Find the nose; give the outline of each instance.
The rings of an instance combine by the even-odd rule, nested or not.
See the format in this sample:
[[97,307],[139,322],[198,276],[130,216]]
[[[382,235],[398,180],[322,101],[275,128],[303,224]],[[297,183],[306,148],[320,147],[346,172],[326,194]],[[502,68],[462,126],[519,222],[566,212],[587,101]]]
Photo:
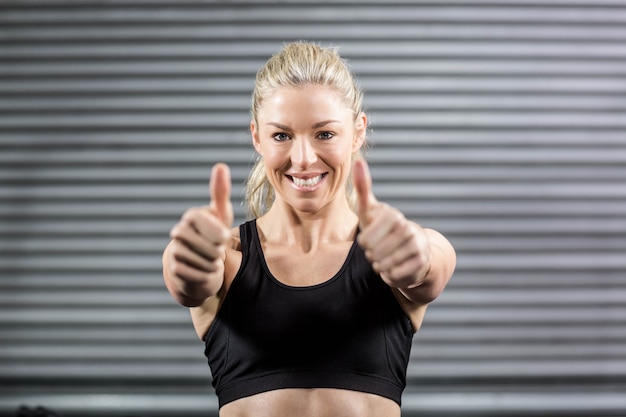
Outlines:
[[293,142],[291,153],[292,164],[301,168],[306,168],[312,164],[317,161],[317,156],[315,148],[311,142],[307,139],[301,139]]

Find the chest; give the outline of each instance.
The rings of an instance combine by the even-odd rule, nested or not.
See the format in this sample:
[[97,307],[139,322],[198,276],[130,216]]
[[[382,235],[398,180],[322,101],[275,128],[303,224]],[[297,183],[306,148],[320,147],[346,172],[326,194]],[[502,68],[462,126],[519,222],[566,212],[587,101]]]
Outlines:
[[353,244],[352,242],[345,242],[331,245],[305,253],[300,250],[283,245],[269,244],[263,248],[266,265],[275,279],[288,286],[299,287],[313,286],[328,281],[340,272],[345,263]]

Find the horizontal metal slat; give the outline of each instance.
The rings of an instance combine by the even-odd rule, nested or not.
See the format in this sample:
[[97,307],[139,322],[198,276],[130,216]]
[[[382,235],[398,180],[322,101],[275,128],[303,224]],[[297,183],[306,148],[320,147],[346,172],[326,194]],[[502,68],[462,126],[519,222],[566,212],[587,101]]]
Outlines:
[[4,28],[1,40],[14,43],[93,42],[105,40],[160,41],[196,42],[211,39],[220,39],[226,41],[236,41],[243,38],[268,40],[273,39],[280,41],[291,38],[297,33],[304,39],[315,39],[325,43],[342,45],[337,39],[354,41],[360,39],[390,40],[459,39],[459,40],[488,39],[498,42],[505,40],[556,40],[560,41],[577,40],[582,42],[595,41],[618,41],[626,39],[626,30],[618,25],[591,25],[584,23],[575,26],[564,24],[530,22],[505,25],[499,23],[495,20],[488,25],[477,24],[470,22],[442,23],[423,21],[418,24],[396,21],[391,25],[373,21],[365,27],[352,21],[343,23],[340,27],[334,27],[332,31],[320,31],[320,21],[292,23],[286,21],[277,26],[268,20],[251,22],[234,28],[232,24],[216,22],[210,25],[169,22],[157,26],[150,23],[140,25],[129,22],[122,24],[115,22],[116,30],[112,32],[106,22],[96,22],[86,27],[68,21],[66,25],[60,27],[11,25]]
[[551,253],[545,254],[527,253],[500,253],[496,255],[488,253],[484,254],[467,254],[463,257],[459,257],[457,266],[459,270],[499,270],[503,271],[512,270],[525,270],[530,272],[535,269],[546,270],[557,270],[580,269],[601,271],[606,270],[623,270],[626,266],[626,262],[623,258],[623,253],[617,251],[613,253],[594,253],[592,257],[586,251],[570,252],[564,253]]
[[[37,289],[30,289],[4,290],[0,297],[0,303],[7,307],[29,307],[64,308],[71,309],[75,307],[88,305],[96,307],[108,307],[113,308],[129,306],[134,307],[170,307],[173,300],[162,284],[159,289],[143,289],[139,291],[130,291],[124,288],[107,290],[101,289],[94,291],[70,289],[37,291]],[[155,281],[161,282],[160,277],[155,272]]]
[[[571,289],[557,288],[553,289],[543,288],[516,289],[514,292],[507,288],[495,289],[485,288],[472,290],[468,289],[456,290],[452,286],[438,302],[440,306],[467,306],[471,308],[478,305],[501,305],[526,307],[533,306],[560,306],[577,305],[581,306],[614,305],[626,304],[626,294],[622,294],[618,291],[607,291],[603,288],[595,288],[591,281],[588,288],[577,288]],[[622,287],[626,287],[626,282]],[[616,290],[620,288],[616,286]]]
[[174,343],[170,342],[157,344],[120,344],[113,346],[109,346],[97,344],[90,345],[82,344],[78,345],[73,343],[61,344],[48,343],[35,346],[0,346],[0,356],[9,361],[31,361],[40,363],[47,362],[64,361],[69,356],[78,361],[96,361],[101,360],[115,362],[135,361],[139,362],[160,361],[171,361],[175,362],[192,361],[198,356],[198,352],[203,349],[201,342],[194,346],[183,343]]
[[[15,79],[40,79],[51,80],[75,77],[80,78],[112,79],[149,77],[196,78],[202,76],[221,77],[237,75],[248,81],[265,62],[261,59],[224,59],[216,60],[205,57],[170,59],[164,56],[155,58],[149,61],[128,59],[122,60],[109,60],[105,63],[85,59],[63,60],[55,61],[30,59],[3,62],[0,66],[0,77]],[[405,75],[474,76],[490,77],[515,76],[521,77],[576,76],[588,78],[623,75],[626,70],[623,61],[613,59],[575,60],[571,59],[563,60],[550,59],[536,60],[531,58],[478,60],[470,57],[457,59],[430,57],[408,57],[400,59],[369,59],[354,57],[349,62],[358,79],[386,74]],[[238,102],[235,97],[222,96],[219,101],[224,101],[225,105]],[[130,102],[136,97],[129,96],[124,98]],[[189,100],[192,105],[196,97],[190,96]],[[365,100],[371,100],[373,96],[369,93]],[[41,97],[42,102],[47,97]]]
[[[626,360],[626,354],[623,348],[623,343],[610,343],[600,340],[595,343],[587,342],[553,344],[513,343],[500,343],[488,344],[484,343],[445,345],[417,343],[412,347],[411,360],[416,362],[430,360],[470,361],[477,360],[492,360],[496,361],[533,359],[537,361],[552,360],[586,360],[591,361],[596,360],[601,363],[608,359],[619,360]],[[20,357],[22,352],[16,352]]]
[[600,306],[587,306],[579,308],[575,306],[558,306],[554,307],[538,306],[531,306],[522,309],[518,306],[474,306],[474,308],[463,307],[450,307],[439,305],[435,308],[434,304],[428,311],[430,325],[446,325],[463,323],[474,326],[495,325],[501,325],[507,323],[514,326],[521,325],[533,324],[539,327],[544,326],[548,328],[558,325],[582,325],[596,323],[622,325],[626,308],[619,306],[614,306],[610,309]]
[[[334,13],[322,5],[313,8],[309,3],[306,8],[307,13],[296,13],[304,8],[297,5],[286,6],[276,4],[253,6],[238,9],[236,14],[230,7],[216,7],[208,4],[203,7],[180,6],[176,8],[143,7],[105,8],[82,7],[76,6],[70,9],[64,8],[60,10],[52,8],[42,13],[35,10],[10,9],[3,14],[2,20],[7,23],[36,24],[78,22],[164,23],[173,22],[225,22],[238,23],[282,20],[304,22],[322,20],[328,22],[338,21],[381,22],[434,22],[538,22],[561,23],[618,23],[626,20],[626,12],[620,7],[591,7],[590,2],[583,7],[570,6],[565,7],[521,7],[517,4],[504,7],[476,3],[471,6],[443,7],[415,4],[407,6],[401,4],[394,7],[387,7],[376,4],[361,8],[343,3],[333,4]],[[342,8],[350,12],[348,15],[340,12]]]
[[463,288],[510,288],[514,291],[520,288],[524,289],[531,288],[593,288],[611,291],[624,285],[623,274],[620,270],[610,271],[604,271],[600,275],[599,271],[587,270],[568,271],[570,270],[552,271],[537,269],[531,275],[526,271],[518,270],[506,271],[506,273],[485,270],[465,271],[452,279],[449,285],[459,290]]
[[[547,41],[543,42],[521,41],[496,42],[482,41],[431,41],[427,40],[409,41],[379,41],[363,43],[347,41],[342,42],[342,50],[347,58],[400,57],[472,57],[493,58],[570,59],[613,59],[624,58],[626,50],[621,42],[563,42]],[[217,42],[212,40],[203,42],[132,42],[110,42],[91,45],[76,43],[58,45],[37,44],[7,45],[3,46],[5,57],[10,60],[51,58],[70,59],[81,57],[86,60],[96,58],[118,59],[127,57],[132,59],[157,57],[180,58],[195,58],[218,57],[232,58],[238,56],[245,56],[255,59],[267,58],[281,47],[282,42]]]
[[409,364],[408,373],[408,378],[419,379],[436,376],[450,378],[470,378],[479,375],[477,379],[484,378],[501,378],[512,379],[528,377],[542,378],[591,378],[595,376],[605,377],[622,375],[626,370],[626,360],[620,359],[608,359],[600,361],[572,359],[537,361],[532,360],[520,361],[513,361],[475,360],[471,362],[437,361],[431,360]]
[[87,362],[59,361],[52,363],[35,363],[31,362],[19,363],[0,363],[0,375],[10,375],[14,378],[37,378],[41,379],[52,378],[58,381],[65,379],[76,379],[80,381],[98,381],[104,385],[108,379],[117,381],[122,380],[130,381],[135,380],[149,380],[155,382],[160,379],[177,379],[183,371],[186,380],[191,381],[197,380],[210,381],[210,373],[206,366],[199,366],[198,362],[193,359],[188,359],[189,367],[177,362],[163,362],[156,360],[147,361],[143,363],[136,361],[105,362],[85,361]]
[[626,235],[615,234],[607,235],[599,235],[574,238],[557,236],[518,236],[476,237],[472,239],[467,236],[453,237],[455,247],[459,253],[468,253],[490,252],[496,254],[506,252],[521,253],[526,252],[531,253],[535,252],[546,253],[577,253],[588,252],[590,256],[598,252],[620,252],[626,250]]
[[213,163],[220,161],[227,161],[231,164],[250,166],[254,160],[253,151],[249,145],[239,148],[233,147],[229,148],[220,146],[207,141],[207,143],[194,149],[176,148],[128,149],[124,150],[113,147],[102,149],[78,148],[60,149],[40,147],[21,150],[8,150],[0,153],[0,161],[4,164],[26,164],[30,167],[36,166],[57,165],[66,166],[71,165],[94,166],[94,164],[103,164],[113,168],[124,165],[135,167],[146,164],[161,163],[166,165],[185,164],[192,163],[206,166],[208,172]]
[[440,149],[432,149],[417,146],[402,148],[389,146],[385,147],[381,144],[367,153],[367,158],[371,164],[456,164],[467,163],[496,165],[508,164],[521,165],[527,168],[539,164],[559,165],[564,163],[569,164],[593,165],[620,164],[626,160],[626,153],[620,151],[620,147],[603,149],[599,147],[582,147],[578,149],[573,146],[562,148],[546,146],[538,147],[509,147],[500,149],[496,146],[488,148],[459,146]]
[[[528,343],[548,345],[559,344],[595,343],[612,342],[620,343],[626,339],[626,326],[623,322],[596,324],[579,323],[563,324],[557,326],[517,325],[509,323],[494,323],[481,326],[475,325],[468,326],[451,324],[443,326],[433,326],[426,321],[414,339],[412,344],[417,350],[422,343],[437,346],[444,346],[471,343],[493,346],[503,343]],[[431,309],[438,308],[435,304]]]
[[82,326],[87,325],[95,327],[104,326],[136,327],[147,325],[177,325],[187,328],[190,320],[188,311],[170,303],[166,306],[156,307],[120,307],[113,309],[105,307],[83,307],[70,309],[56,308],[39,308],[33,307],[27,310],[18,310],[0,307],[0,325],[23,326],[38,325],[44,327],[52,325],[64,325]]
[[[101,346],[116,346],[130,343],[156,345],[162,345],[168,341],[172,341],[189,346],[196,346],[197,351],[201,350],[203,346],[192,327],[190,321],[186,325],[167,323],[144,323],[137,325],[130,323],[125,325],[117,324],[110,326],[92,326],[88,324],[84,326],[71,325],[59,323],[25,323],[18,327],[6,326],[0,327],[3,334],[3,342],[6,346],[58,344],[62,345],[66,343],[77,344],[97,344]],[[191,355],[195,358],[199,355]]]
[[[136,272],[130,275],[100,271],[86,273],[82,272],[71,273],[67,271],[63,272],[46,271],[39,273],[33,273],[26,275],[19,275],[13,279],[0,280],[0,288],[7,291],[44,290],[58,291],[60,289],[65,289],[70,291],[74,289],[90,289],[94,291],[108,290],[129,291],[159,290],[165,291],[160,273],[153,270],[146,272]],[[157,265],[155,269],[161,267]]]

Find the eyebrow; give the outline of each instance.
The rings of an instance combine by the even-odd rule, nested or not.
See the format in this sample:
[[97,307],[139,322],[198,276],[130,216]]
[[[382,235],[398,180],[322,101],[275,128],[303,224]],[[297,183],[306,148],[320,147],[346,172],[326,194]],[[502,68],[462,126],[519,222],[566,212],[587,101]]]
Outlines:
[[314,129],[320,128],[332,123],[340,123],[340,121],[332,119],[327,120],[323,121],[313,124],[312,127]]
[[[315,123],[312,125],[312,129],[317,129],[325,126],[332,123],[340,123],[340,121],[332,119],[328,119],[330,120],[326,120]],[[292,129],[287,126],[281,124],[279,123],[271,122],[266,124],[273,126],[274,126],[282,130],[288,131],[292,131]]]

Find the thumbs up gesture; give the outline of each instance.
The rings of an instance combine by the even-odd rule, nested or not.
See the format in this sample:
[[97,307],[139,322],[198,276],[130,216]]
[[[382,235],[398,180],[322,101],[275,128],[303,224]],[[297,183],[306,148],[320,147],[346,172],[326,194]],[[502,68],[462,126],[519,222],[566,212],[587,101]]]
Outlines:
[[217,293],[222,285],[224,277],[224,264],[226,256],[226,250],[231,239],[230,229],[233,221],[233,210],[230,198],[231,188],[230,170],[227,165],[219,163],[213,167],[210,180],[210,202],[208,206],[192,208],[186,211],[179,222],[171,229],[170,236],[172,240],[164,252],[163,259],[164,275],[168,289],[181,304],[188,306],[196,306],[201,304],[209,297]]
[[364,249],[367,259],[371,262],[374,269],[388,285],[394,288],[407,289],[422,285],[429,271],[431,254],[428,235],[419,225],[406,219],[402,213],[389,205],[378,201],[372,191],[372,182],[367,161],[360,159],[354,162],[353,171],[353,182],[357,197],[357,211],[359,218],[360,232],[358,238],[359,245]]

